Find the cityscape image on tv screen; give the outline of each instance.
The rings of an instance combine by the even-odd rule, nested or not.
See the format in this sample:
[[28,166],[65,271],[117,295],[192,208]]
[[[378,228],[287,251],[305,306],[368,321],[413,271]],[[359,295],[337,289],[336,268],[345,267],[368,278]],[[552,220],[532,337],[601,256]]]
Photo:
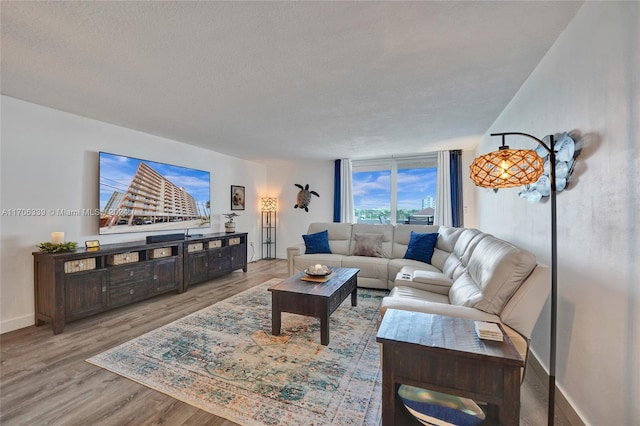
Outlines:
[[100,217],[99,234],[109,234],[131,232],[142,232],[210,227],[210,172],[139,159],[126,156],[99,152],[99,187]]

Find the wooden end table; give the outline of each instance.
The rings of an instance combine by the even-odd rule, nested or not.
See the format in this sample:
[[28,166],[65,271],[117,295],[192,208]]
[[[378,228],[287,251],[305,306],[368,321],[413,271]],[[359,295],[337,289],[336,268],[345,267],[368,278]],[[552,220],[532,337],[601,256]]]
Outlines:
[[438,315],[390,309],[386,311],[378,331],[377,340],[381,344],[383,377],[382,402],[382,426],[420,424],[406,410],[397,394],[399,384],[405,384],[482,401],[488,404],[489,417],[495,417],[499,425],[519,425],[521,370],[524,366],[524,361],[503,329],[504,341],[498,342],[478,339],[475,331],[474,321]]
[[316,283],[301,280],[306,274],[301,272],[268,289],[272,294],[272,334],[276,336],[281,333],[281,313],[286,312],[319,318],[321,325],[321,345],[329,345],[329,317],[350,294],[352,306],[357,306],[357,275],[360,269],[354,268],[347,268],[331,267],[332,273],[326,282]]

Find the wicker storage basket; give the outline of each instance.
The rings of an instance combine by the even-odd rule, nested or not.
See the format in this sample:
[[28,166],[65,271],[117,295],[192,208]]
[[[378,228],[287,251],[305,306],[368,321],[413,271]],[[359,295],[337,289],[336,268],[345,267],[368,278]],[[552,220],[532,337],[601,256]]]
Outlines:
[[222,248],[222,240],[214,240],[208,242],[208,249]]
[[120,265],[130,263],[134,263],[139,261],[139,252],[129,252],[113,255],[107,255],[107,263],[110,265]]
[[96,265],[96,258],[87,258],[85,259],[81,259],[70,261],[64,262],[64,269],[65,273],[71,273],[83,271],[91,270],[95,269]]
[[188,244],[187,249],[189,253],[203,250],[203,243],[201,242],[199,243],[194,243]]
[[240,244],[241,240],[241,238],[237,237],[233,238],[230,238],[228,244],[231,245],[236,245]]
[[172,252],[171,247],[165,247],[161,248],[158,248],[153,250],[150,254],[151,259],[156,259],[168,257],[172,255]]

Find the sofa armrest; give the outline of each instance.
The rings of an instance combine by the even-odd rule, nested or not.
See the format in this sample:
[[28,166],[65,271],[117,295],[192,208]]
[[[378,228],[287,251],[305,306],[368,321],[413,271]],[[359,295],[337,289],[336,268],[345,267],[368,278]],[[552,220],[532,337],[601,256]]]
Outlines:
[[294,275],[294,257],[301,255],[305,253],[306,247],[304,243],[300,243],[300,244],[293,246],[287,248],[288,270],[290,276]]
[[521,285],[508,302],[500,315],[502,322],[517,330],[527,338],[530,338],[534,327],[549,296],[551,289],[551,270],[549,266],[542,264],[537,264],[531,274]]
[[381,315],[383,316],[387,309],[396,309],[434,314],[449,316],[472,320],[495,322],[501,322],[500,318],[496,315],[487,313],[474,308],[416,299],[405,297],[385,297],[382,302],[381,309]]
[[394,285],[401,286],[412,287],[418,289],[444,295],[448,295],[450,289],[452,284],[452,280],[440,272],[431,271],[417,270],[412,273],[405,273],[403,272],[409,268],[403,268],[396,278]]

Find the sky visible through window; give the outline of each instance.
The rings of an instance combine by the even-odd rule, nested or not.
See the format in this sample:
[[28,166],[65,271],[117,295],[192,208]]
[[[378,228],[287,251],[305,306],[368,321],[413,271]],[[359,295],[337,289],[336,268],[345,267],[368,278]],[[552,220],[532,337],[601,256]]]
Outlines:
[[[435,197],[437,168],[417,168],[415,169],[399,169],[397,188],[398,209],[411,210],[422,210],[422,200],[429,196]],[[390,209],[390,178],[391,174],[390,170],[382,170],[378,171],[354,172],[352,176],[353,180],[354,208],[363,210],[376,209]]]

